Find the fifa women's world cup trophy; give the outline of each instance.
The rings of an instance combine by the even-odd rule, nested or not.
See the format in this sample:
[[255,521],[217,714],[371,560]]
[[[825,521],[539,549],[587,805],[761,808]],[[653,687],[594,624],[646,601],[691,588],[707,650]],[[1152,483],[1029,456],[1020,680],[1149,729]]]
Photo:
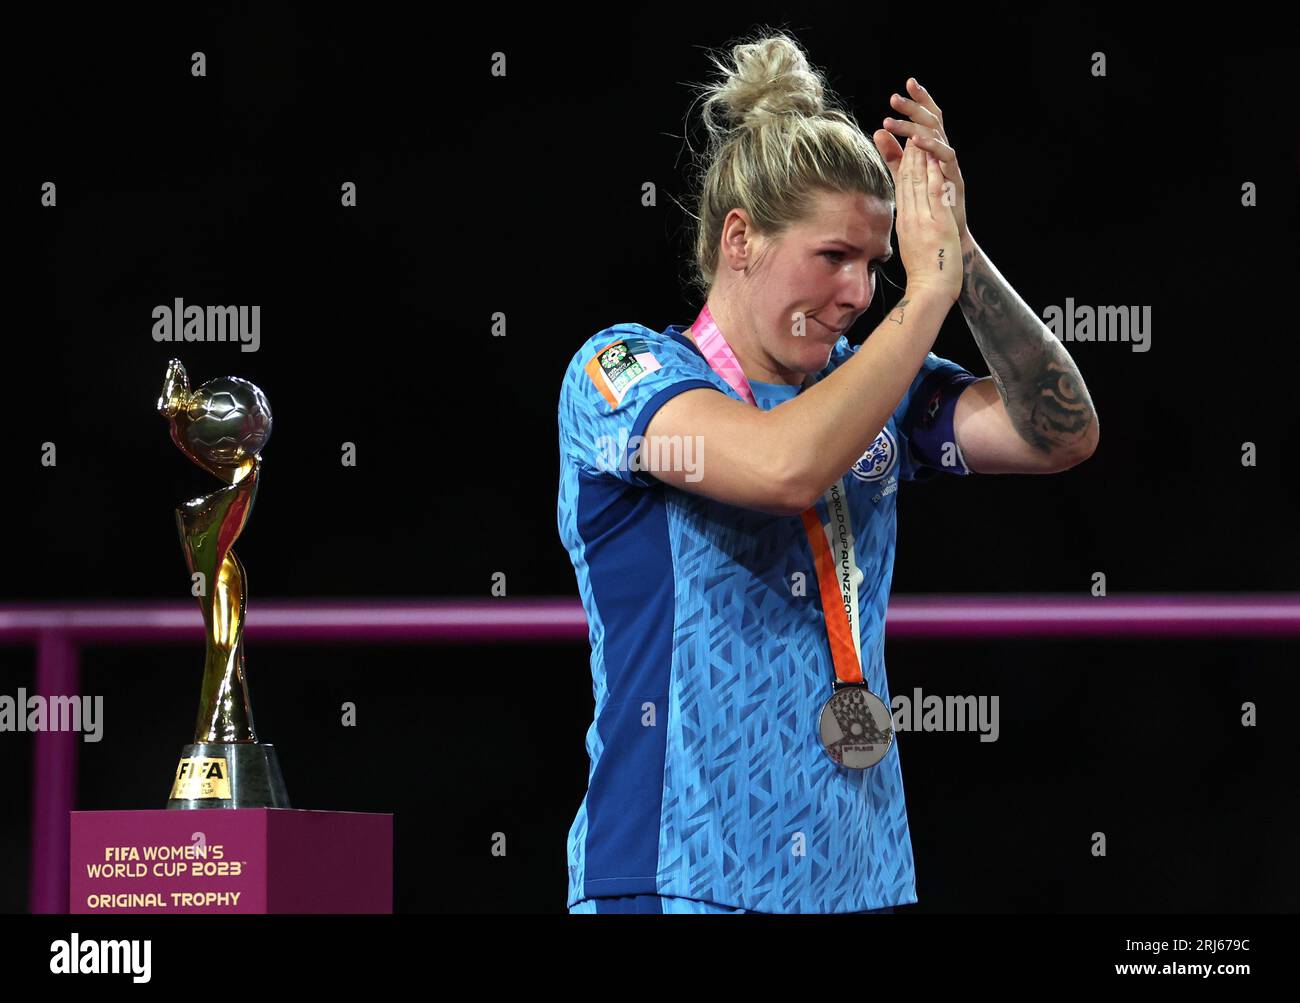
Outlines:
[[199,466],[228,484],[216,492],[184,502],[175,513],[187,565],[197,588],[206,634],[206,659],[194,743],[184,747],[167,804],[167,808],[199,808],[290,807],[273,745],[257,743],[242,649],[247,585],[244,569],[231,548],[246,524],[256,495],[261,461],[259,454],[271,432],[271,412],[265,394],[251,382],[235,377],[214,378],[191,393],[184,365],[175,358],[169,362],[157,410],[169,420],[171,436],[177,447]]

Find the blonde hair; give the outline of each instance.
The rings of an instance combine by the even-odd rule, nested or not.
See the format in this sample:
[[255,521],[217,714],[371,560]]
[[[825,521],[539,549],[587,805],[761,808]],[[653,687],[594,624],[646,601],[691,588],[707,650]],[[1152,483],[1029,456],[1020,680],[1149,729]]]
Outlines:
[[689,283],[707,298],[718,266],[723,223],[731,209],[744,208],[758,233],[772,238],[811,214],[818,190],[869,194],[894,206],[893,178],[873,141],[865,135],[850,112],[837,105],[822,73],[811,66],[799,42],[784,32],[764,29],[732,45],[729,64],[710,51],[709,58],[722,74],[722,80],[697,88],[703,99],[702,118],[709,144],[696,161],[694,219],[694,265]]

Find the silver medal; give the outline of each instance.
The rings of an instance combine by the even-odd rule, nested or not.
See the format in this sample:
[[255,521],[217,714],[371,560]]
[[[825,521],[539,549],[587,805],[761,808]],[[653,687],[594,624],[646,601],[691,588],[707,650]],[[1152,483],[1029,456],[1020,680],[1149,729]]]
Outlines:
[[885,703],[864,685],[849,685],[836,690],[823,707],[820,720],[820,736],[827,753],[836,764],[851,769],[864,769],[876,765],[888,753],[893,737],[892,718]]

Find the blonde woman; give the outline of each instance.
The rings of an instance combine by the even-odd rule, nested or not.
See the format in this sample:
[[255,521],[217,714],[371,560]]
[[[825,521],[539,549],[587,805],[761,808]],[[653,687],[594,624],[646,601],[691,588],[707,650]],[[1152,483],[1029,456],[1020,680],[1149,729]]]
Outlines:
[[[823,79],[791,36],[773,33],[735,45],[702,104],[710,143],[700,164],[695,272],[704,305],[693,323],[660,330],[619,323],[588,338],[567,367],[559,404],[561,467],[558,521],[589,620],[595,715],[588,733],[589,787],[568,835],[568,906],[572,912],[880,913],[917,901],[913,858],[883,655],[884,622],[893,564],[898,483],[939,473],[1055,472],[1076,465],[1095,450],[1098,423],[1082,379],[1068,354],[984,257],[966,228],[964,185],[936,103],[915,81],[892,101],[897,114],[870,140],[828,94]],[[878,268],[891,257],[894,225],[906,290],[859,348],[845,334],[875,297]],[[981,379],[931,351],[943,319],[959,303],[992,374]]]

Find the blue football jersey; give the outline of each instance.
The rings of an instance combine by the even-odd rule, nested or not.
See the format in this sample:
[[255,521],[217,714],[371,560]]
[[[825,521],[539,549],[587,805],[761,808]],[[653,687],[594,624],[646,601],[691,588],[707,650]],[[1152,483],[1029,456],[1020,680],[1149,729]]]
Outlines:
[[[639,466],[637,448],[655,411],[686,389],[707,388],[740,399],[676,324],[661,332],[629,322],[601,330],[578,349],[565,374],[558,407],[560,470],[557,516],[560,537],[571,558],[589,626],[595,719],[587,731],[588,789],[568,833],[568,906],[595,897],[658,894],[765,913],[846,913],[916,902],[915,874],[896,737],[883,761],[864,771],[836,766],[819,738],[819,718],[835,678],[812,551],[801,520],[740,508],[667,485]],[[843,478],[855,539],[863,678],[890,705],[884,660],[884,622],[893,566],[898,482],[968,472],[951,431],[956,398],[974,375],[931,352],[882,432]],[[751,382],[758,407],[771,410],[800,392],[796,386]],[[688,442],[653,450],[685,466],[705,460]],[[822,378],[857,351],[841,337]]]

